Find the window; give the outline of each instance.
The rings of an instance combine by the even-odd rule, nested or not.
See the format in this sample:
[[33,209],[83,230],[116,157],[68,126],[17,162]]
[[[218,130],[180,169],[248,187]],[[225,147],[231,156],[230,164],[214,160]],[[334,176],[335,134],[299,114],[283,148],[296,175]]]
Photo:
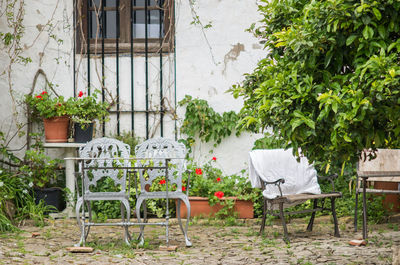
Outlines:
[[91,54],[96,53],[116,53],[117,51],[121,53],[131,53],[131,44],[134,53],[138,53],[147,51],[152,53],[161,51],[166,52],[172,49],[173,23],[173,0],[77,0],[76,24],[77,28],[76,45],[77,49],[77,53],[86,53],[89,44]]

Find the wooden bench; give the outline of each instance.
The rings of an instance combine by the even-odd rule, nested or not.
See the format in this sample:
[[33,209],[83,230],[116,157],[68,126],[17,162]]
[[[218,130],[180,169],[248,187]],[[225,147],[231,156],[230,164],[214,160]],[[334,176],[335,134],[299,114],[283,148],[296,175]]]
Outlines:
[[[312,231],[316,212],[319,211],[331,211],[332,213],[334,224],[334,237],[340,237],[335,207],[335,199],[343,196],[340,192],[335,192],[333,178],[338,176],[336,175],[326,177],[319,177],[319,179],[324,178],[331,180],[332,186],[332,192],[317,194],[310,194],[306,193],[289,195],[282,195],[270,200],[264,196],[263,201],[263,214],[260,231],[260,234],[263,233],[266,220],[266,215],[269,214],[273,216],[279,216],[281,220],[284,232],[284,241],[289,242],[288,232],[285,217],[285,215],[305,213],[312,213],[310,220],[307,227],[307,231]],[[299,211],[284,211],[285,205],[294,205],[306,202],[309,200],[313,200],[313,208]],[[273,182],[262,181],[262,190],[265,190],[266,185],[278,185],[279,190],[281,191],[280,185],[285,183],[283,178]],[[325,208],[324,204],[326,198],[330,199],[331,204],[331,208]],[[277,214],[274,210],[278,208],[279,210]],[[321,205],[317,205],[319,201]]]
[[[342,197],[341,192],[335,192],[334,179],[338,175],[334,175],[327,177],[319,177],[314,167],[310,165],[305,157],[301,157],[298,161],[293,155],[292,150],[275,149],[265,150],[252,150],[249,155],[249,178],[253,187],[262,189],[263,197],[263,213],[260,231],[260,235],[264,231],[267,214],[280,217],[283,226],[284,234],[284,240],[289,243],[289,238],[285,219],[285,215],[291,214],[308,213],[312,213],[307,229],[308,231],[312,231],[316,211],[323,211],[328,210],[332,212],[334,224],[334,236],[340,237],[335,207],[335,199]],[[313,208],[299,211],[285,211],[285,208],[306,202],[313,199]],[[332,188],[330,192],[322,193],[317,180],[330,180]],[[330,207],[325,207],[325,200],[330,199]]]

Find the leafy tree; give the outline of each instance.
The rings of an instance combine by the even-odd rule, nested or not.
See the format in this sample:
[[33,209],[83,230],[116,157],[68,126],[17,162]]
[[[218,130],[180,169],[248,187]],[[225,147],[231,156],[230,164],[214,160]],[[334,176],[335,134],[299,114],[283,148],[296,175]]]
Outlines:
[[258,26],[252,25],[249,30],[265,44],[265,48],[268,53],[251,74],[246,74],[244,80],[230,89],[233,96],[244,98],[244,106],[241,111],[240,127],[256,131],[263,130],[270,126],[275,137],[282,141],[285,148],[292,147],[296,150],[300,148],[310,161],[324,165],[357,161],[362,154],[373,157],[374,152],[362,152],[367,149],[399,147],[400,126],[400,68],[399,64],[400,48],[399,30],[400,20],[400,1],[390,0],[363,1],[351,0],[262,0],[259,9],[263,17]]

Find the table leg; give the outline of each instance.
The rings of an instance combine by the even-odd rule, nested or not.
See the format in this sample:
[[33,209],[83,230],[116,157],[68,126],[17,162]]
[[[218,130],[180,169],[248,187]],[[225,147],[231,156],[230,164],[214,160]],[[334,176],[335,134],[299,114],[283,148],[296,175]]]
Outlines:
[[367,214],[366,197],[366,192],[367,178],[363,177],[363,238],[364,240],[367,239]]
[[[67,205],[65,210],[67,211],[68,217],[73,217],[73,211],[75,192],[75,175],[74,177],[75,165],[74,160],[66,160],[66,187],[70,192],[67,201]],[[65,156],[68,157],[74,157],[76,148],[66,148],[66,152]]]
[[[74,177],[75,165],[74,160],[66,160],[65,165],[66,187],[69,191],[69,193],[67,197],[66,206],[66,207],[62,212],[58,213],[53,213],[49,215],[53,217],[54,218],[63,218],[65,217],[70,218],[74,218],[75,216],[74,208],[75,186],[75,175]],[[65,147],[65,152],[64,156],[67,157],[75,157],[75,153],[76,147]]]

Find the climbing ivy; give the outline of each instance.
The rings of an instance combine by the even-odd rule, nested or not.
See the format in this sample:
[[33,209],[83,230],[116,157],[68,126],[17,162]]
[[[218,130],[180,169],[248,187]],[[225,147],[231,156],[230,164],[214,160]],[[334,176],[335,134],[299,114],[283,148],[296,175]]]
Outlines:
[[[221,143],[222,139],[231,135],[235,128],[238,121],[238,115],[233,111],[225,112],[221,115],[211,108],[206,100],[200,99],[193,99],[190,95],[185,95],[184,99],[179,102],[179,106],[186,106],[186,111],[184,121],[179,131],[189,137],[186,140],[189,146],[193,145],[195,137],[197,136],[204,142],[214,141],[216,146]],[[239,135],[238,130],[235,135]]]

